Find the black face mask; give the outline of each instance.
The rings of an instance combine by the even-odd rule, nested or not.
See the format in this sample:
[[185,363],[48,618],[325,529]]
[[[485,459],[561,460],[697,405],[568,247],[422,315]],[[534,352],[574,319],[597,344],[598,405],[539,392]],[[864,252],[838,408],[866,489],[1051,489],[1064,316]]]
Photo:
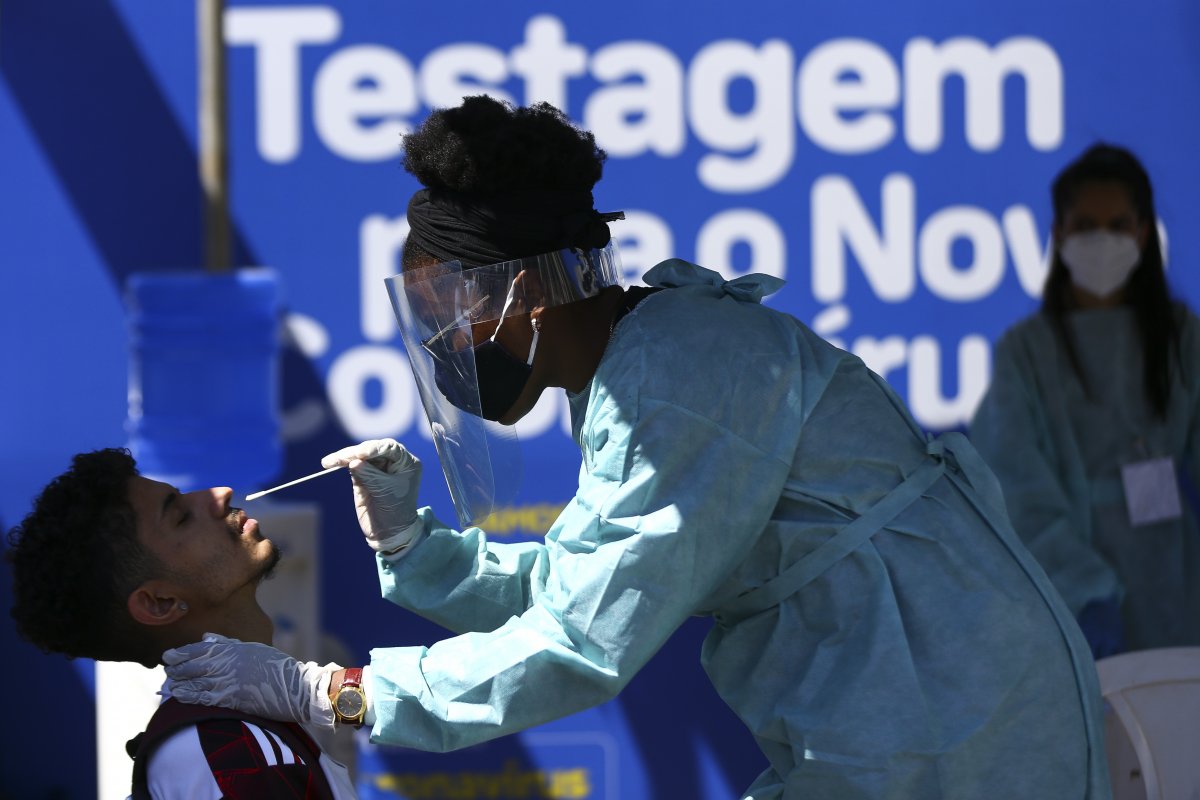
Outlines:
[[490,339],[472,348],[479,396],[480,409],[475,408],[474,397],[468,397],[461,381],[456,379],[454,366],[435,357],[435,381],[442,394],[457,408],[491,421],[497,421],[514,406],[531,374],[531,366],[511,354],[498,343]]
[[531,374],[531,365],[515,357],[493,340],[488,340],[473,348],[482,418],[496,422],[515,405]]

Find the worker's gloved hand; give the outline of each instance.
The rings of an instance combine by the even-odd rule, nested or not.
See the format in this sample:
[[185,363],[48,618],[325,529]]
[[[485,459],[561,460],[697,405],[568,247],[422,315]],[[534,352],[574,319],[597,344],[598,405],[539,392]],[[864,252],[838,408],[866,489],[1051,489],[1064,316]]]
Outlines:
[[336,664],[319,665],[314,662],[303,663],[269,645],[243,642],[207,632],[200,642],[165,651],[163,657],[171,695],[183,703],[225,707],[271,719],[304,723],[333,728],[334,716],[328,693],[331,674],[342,668]]
[[321,461],[323,467],[348,466],[352,477],[354,500],[361,528],[370,546],[378,552],[392,553],[406,546],[423,529],[417,514],[417,497],[422,468],[421,462],[402,445],[393,439],[377,439],[351,446],[325,456]]
[[1089,601],[1078,615],[1078,623],[1090,646],[1095,660],[1118,654],[1125,650],[1122,619],[1119,600],[1115,597]]

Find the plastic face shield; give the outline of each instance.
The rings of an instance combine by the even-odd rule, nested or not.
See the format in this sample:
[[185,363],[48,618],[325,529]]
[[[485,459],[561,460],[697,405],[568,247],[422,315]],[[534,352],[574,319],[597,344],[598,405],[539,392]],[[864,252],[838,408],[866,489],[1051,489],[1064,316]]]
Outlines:
[[455,261],[410,269],[385,281],[436,447],[461,526],[479,523],[498,506],[513,499],[520,484],[521,468],[520,449],[514,429],[483,419],[473,348],[495,335],[502,325],[531,325],[529,313],[593,297],[606,287],[622,285],[622,272],[616,247],[611,243],[604,248],[591,250],[566,249],[506,262],[467,269]]

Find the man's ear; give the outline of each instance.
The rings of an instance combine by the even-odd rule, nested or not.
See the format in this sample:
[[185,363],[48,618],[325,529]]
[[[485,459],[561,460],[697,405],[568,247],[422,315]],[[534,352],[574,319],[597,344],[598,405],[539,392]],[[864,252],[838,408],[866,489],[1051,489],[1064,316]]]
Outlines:
[[152,626],[168,625],[177,621],[188,612],[188,606],[179,595],[178,591],[168,583],[160,581],[147,581],[134,590],[128,597],[127,607],[132,618],[140,624]]

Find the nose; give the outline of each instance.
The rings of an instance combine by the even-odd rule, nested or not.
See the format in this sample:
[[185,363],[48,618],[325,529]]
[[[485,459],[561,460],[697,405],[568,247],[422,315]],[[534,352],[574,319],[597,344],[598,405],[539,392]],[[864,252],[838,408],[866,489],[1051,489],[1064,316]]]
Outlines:
[[233,495],[233,490],[229,487],[214,487],[208,490],[211,500],[212,515],[216,517],[224,517],[229,514],[230,506],[230,501]]

